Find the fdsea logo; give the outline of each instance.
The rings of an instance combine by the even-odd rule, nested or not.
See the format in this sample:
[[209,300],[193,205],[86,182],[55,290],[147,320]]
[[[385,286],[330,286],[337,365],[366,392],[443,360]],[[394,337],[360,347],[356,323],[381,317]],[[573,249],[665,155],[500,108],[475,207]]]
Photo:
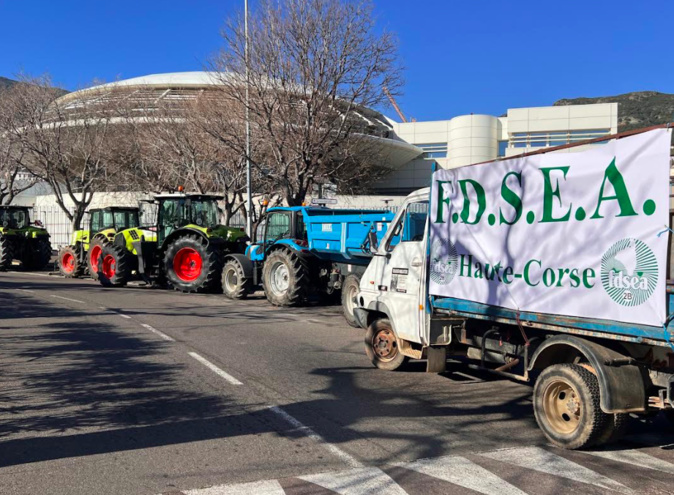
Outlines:
[[615,243],[604,254],[601,261],[601,279],[603,287],[613,301],[624,306],[637,306],[645,302],[653,293],[658,281],[658,267],[656,257],[647,244],[638,239],[626,238]]
[[431,258],[430,269],[430,274],[431,280],[437,284],[442,285],[448,285],[455,277],[458,270],[458,258],[456,248],[451,242],[440,239],[436,239],[432,244],[430,254]]

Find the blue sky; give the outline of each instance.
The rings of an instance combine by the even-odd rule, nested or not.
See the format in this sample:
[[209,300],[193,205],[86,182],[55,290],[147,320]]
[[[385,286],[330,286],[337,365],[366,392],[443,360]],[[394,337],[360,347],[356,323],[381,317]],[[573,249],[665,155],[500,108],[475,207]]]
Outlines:
[[[565,2],[468,0],[374,0],[380,26],[398,33],[406,83],[399,103],[405,113],[420,120],[445,119],[472,112],[500,115],[508,108],[547,105],[563,97],[598,96],[645,90],[674,93],[674,50],[671,44],[671,23],[674,18],[674,1],[646,2],[571,0]],[[225,19],[243,6],[243,0],[120,0],[110,1],[58,0],[0,0],[0,76],[11,77],[21,70],[31,74],[50,73],[56,82],[71,90],[86,85],[95,79],[112,80],[162,72],[200,70],[221,44],[219,33]]]

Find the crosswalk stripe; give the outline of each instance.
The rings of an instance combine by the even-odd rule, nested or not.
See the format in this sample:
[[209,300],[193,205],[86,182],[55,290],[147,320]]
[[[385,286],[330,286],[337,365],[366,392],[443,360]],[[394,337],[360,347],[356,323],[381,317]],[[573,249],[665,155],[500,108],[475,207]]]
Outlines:
[[539,447],[526,447],[520,448],[505,449],[478,455],[544,473],[557,476],[607,489],[613,490],[623,493],[632,493],[632,490],[620,483],[604,476],[594,471]]
[[432,459],[423,459],[404,464],[396,464],[400,467],[418,472],[425,475],[443,480],[475,491],[487,495],[521,495],[525,493],[509,483],[477,464],[463,457],[457,456],[448,456]]
[[656,470],[671,474],[674,474],[674,464],[668,462],[637,450],[625,450],[621,451],[584,451],[583,453],[611,460],[641,467],[648,469]]
[[343,495],[407,495],[407,493],[391,478],[378,468],[360,468],[334,473],[325,473],[298,477],[300,479],[318,485]]
[[285,495],[285,491],[277,480],[267,480],[255,482],[230,485],[221,485],[208,488],[183,491],[186,495],[248,495],[252,494],[259,495]]

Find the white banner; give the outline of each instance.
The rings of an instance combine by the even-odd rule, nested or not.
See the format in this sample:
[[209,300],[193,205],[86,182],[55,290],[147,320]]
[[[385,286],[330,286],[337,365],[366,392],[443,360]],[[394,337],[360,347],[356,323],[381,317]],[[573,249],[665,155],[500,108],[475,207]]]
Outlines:
[[666,320],[666,277],[669,230],[669,178],[671,131],[658,129],[577,152],[556,152],[439,171],[434,174],[431,201],[430,293],[523,311],[606,319],[661,327]]

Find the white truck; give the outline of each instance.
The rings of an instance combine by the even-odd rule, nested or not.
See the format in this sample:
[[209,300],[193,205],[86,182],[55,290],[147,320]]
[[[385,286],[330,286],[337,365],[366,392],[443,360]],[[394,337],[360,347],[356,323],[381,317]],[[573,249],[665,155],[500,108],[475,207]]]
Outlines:
[[674,288],[667,280],[669,245],[669,130],[660,129],[609,136],[611,142],[586,151],[528,156],[434,173],[433,187],[410,193],[379,244],[373,234],[370,245],[373,258],[362,277],[354,314],[360,326],[365,329],[365,351],[375,366],[384,370],[400,370],[409,359],[426,359],[428,372],[444,372],[448,356],[515,380],[534,381],[533,402],[536,421],[549,440],[562,448],[575,449],[596,446],[619,438],[630,414],[651,414],[660,411],[674,419],[674,345],[670,335],[674,313]]

